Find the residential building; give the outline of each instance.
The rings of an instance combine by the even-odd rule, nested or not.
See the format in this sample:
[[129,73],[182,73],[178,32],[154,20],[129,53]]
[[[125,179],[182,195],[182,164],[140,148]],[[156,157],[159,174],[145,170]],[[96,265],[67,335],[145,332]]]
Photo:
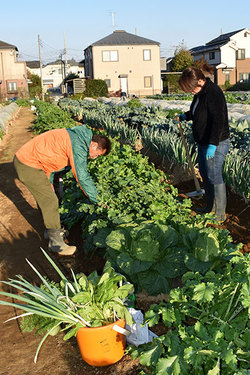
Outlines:
[[84,60],[80,61],[81,62],[76,62],[74,58],[67,60],[67,75],[74,74],[78,76],[79,78],[83,78],[85,77],[84,64]]
[[28,71],[32,74],[37,75],[40,77],[40,61],[38,60],[34,60],[32,61],[26,61],[27,71]]
[[233,84],[240,82],[245,82],[250,83],[250,31],[247,27],[239,30],[223,34],[205,44],[205,45],[192,48],[190,51],[194,58],[194,61],[199,60],[202,58],[210,64],[216,66],[215,81],[217,84],[222,85],[226,82]]
[[2,41],[0,41],[0,100],[5,99],[10,99],[14,97],[25,97],[28,91],[27,80],[26,62],[18,62],[18,48],[15,46]]
[[61,84],[62,84],[65,77],[65,63],[61,60],[56,60],[58,61],[51,62],[42,67],[43,85],[44,92],[51,88],[60,88]]
[[[84,77],[84,62],[77,62],[73,59],[68,60],[66,65],[64,61],[60,60],[55,61],[42,66],[43,84],[44,91],[47,91],[48,89],[55,88],[60,89],[65,77],[65,75],[68,76],[71,74],[75,74],[79,76],[80,79]],[[27,68],[31,73],[36,75],[41,76],[40,65],[40,61],[26,61]]]
[[124,92],[128,95],[142,96],[161,93],[161,79],[160,56],[160,44],[158,42],[129,33],[123,30],[116,30],[111,34],[101,39],[87,47],[84,51],[85,55],[85,76],[94,79],[103,79],[107,84],[110,94],[118,95],[120,92]]

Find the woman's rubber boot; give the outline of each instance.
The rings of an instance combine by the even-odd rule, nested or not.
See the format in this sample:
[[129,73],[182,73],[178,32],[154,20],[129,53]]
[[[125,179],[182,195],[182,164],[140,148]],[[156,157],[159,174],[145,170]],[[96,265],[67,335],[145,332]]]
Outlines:
[[215,184],[214,187],[215,204],[216,208],[215,213],[216,221],[221,222],[225,221],[226,219],[226,214],[225,214],[227,198],[226,200],[226,187],[224,183],[222,184]]
[[208,213],[213,212],[214,208],[215,208],[214,193],[214,185],[210,184],[212,185],[206,186],[206,185],[204,186],[206,201],[206,206],[203,208],[198,208],[195,210],[199,213]]
[[47,229],[47,232],[49,240],[48,248],[50,251],[58,253],[58,255],[63,256],[70,256],[74,254],[76,250],[76,247],[67,245],[63,240],[63,236],[61,234],[61,229]]

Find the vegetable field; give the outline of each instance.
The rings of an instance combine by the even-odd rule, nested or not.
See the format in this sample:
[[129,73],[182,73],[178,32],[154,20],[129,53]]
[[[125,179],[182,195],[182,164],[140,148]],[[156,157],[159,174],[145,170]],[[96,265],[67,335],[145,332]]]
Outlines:
[[[112,136],[117,135],[124,141],[134,144],[136,140],[140,139],[143,145],[155,152],[162,158],[166,158],[174,164],[178,164],[184,167],[188,168],[188,161],[184,147],[181,140],[177,126],[172,119],[174,111],[163,110],[159,107],[149,107],[143,106],[132,108],[125,106],[121,107],[111,106],[96,102],[74,101],[67,99],[60,100],[60,107],[79,118],[83,118],[85,122],[91,126],[104,129]],[[224,179],[227,185],[231,187],[235,192],[241,195],[244,199],[249,200],[250,171],[249,160],[249,125],[248,121],[237,121],[232,118],[230,122],[231,136],[231,142],[230,151],[226,157],[224,169]],[[193,141],[190,123],[183,122],[183,129],[193,163],[197,160],[197,150]],[[39,126],[35,128],[39,131]]]
[[[76,272],[90,273],[96,269],[100,273],[107,259],[114,269],[124,275],[134,286],[137,295],[136,308],[142,309],[151,329],[160,336],[152,343],[128,348],[128,353],[118,364],[105,369],[96,369],[84,364],[80,357],[73,338],[63,344],[51,336],[47,347],[41,349],[41,357],[36,366],[31,365],[36,346],[24,345],[24,339],[7,338],[10,346],[13,339],[18,350],[24,350],[24,358],[30,357],[23,373],[43,374],[43,365],[49,366],[51,375],[60,373],[75,374],[149,374],[248,374],[249,350],[249,256],[247,252],[247,201],[249,197],[246,186],[249,169],[247,162],[247,140],[243,136],[248,130],[248,123],[232,123],[233,143],[233,153],[224,172],[229,189],[228,208],[228,221],[222,226],[215,225],[212,215],[196,215],[191,200],[185,198],[169,181],[169,176],[158,169],[134,147],[139,138],[143,145],[162,156],[168,154],[170,163],[178,163],[185,167],[187,163],[178,134],[168,114],[157,108],[142,108],[108,107],[100,103],[71,102],[65,99],[60,104],[61,108],[44,103],[36,103],[37,114],[33,130],[36,134],[57,127],[71,127],[86,123],[96,131],[105,130],[112,137],[113,147],[111,155],[89,162],[89,172],[92,176],[98,189],[101,206],[92,205],[77,186],[70,172],[64,178],[65,191],[60,210],[63,222],[70,232],[70,240],[83,247],[73,259],[63,260],[53,257],[67,273],[70,265]],[[28,256],[47,276],[54,277],[52,269],[47,269],[40,256],[39,246],[46,246],[46,241],[41,240],[43,233],[42,223],[31,197],[11,175],[9,150],[2,150],[2,173],[9,169],[9,182],[2,179],[4,195],[0,197],[8,203],[5,210],[8,220],[0,233],[3,239],[4,249],[1,261],[1,278],[12,277],[17,273],[32,276],[24,265],[24,258]],[[187,123],[184,129],[194,161],[195,152]],[[18,333],[30,342],[39,342],[32,333]],[[6,375],[18,373],[13,362],[6,367]],[[15,130],[22,129],[12,127],[8,147],[14,137]],[[12,333],[17,326],[13,322],[6,325]],[[13,215],[12,201],[19,210]],[[239,157],[238,164],[234,166],[234,154]],[[29,207],[23,202],[22,195],[28,199]],[[25,212],[25,219],[19,216],[21,212]],[[28,111],[22,109],[20,116]],[[144,302],[140,299],[140,295],[144,296]],[[25,131],[26,138],[29,127]],[[4,313],[10,316],[10,311]]]

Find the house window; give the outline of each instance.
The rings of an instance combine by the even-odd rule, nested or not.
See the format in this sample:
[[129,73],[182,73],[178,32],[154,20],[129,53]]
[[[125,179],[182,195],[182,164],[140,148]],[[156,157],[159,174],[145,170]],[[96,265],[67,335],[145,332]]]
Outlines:
[[114,51],[110,50],[112,51],[102,51],[102,61],[105,62],[109,62],[118,61],[118,51]]
[[239,78],[240,78],[240,82],[249,83],[250,83],[250,73],[240,73]]
[[238,60],[245,59],[245,49],[238,49],[238,51],[236,53],[236,59]]
[[144,86],[145,88],[149,88],[152,87],[152,76],[145,76],[144,79]]
[[214,60],[215,58],[215,52],[209,52],[209,58],[210,60]]
[[104,80],[106,83],[108,88],[112,87],[111,86],[111,80],[109,79],[104,79]]
[[8,93],[18,92],[17,91],[17,83],[15,82],[8,82]]
[[151,50],[147,49],[143,50],[143,60],[146,61],[150,61],[151,59]]

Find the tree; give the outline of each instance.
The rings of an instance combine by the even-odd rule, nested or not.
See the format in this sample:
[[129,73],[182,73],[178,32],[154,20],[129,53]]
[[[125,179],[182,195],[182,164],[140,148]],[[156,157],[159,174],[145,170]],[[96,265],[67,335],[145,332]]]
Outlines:
[[100,79],[90,79],[86,80],[86,85],[85,90],[84,92],[85,96],[92,97],[94,98],[103,96],[108,97],[108,89],[107,85],[105,81]]
[[41,97],[40,96],[42,91],[41,86],[41,78],[37,75],[30,73],[32,72],[27,71],[27,76],[30,82],[32,83],[29,83],[29,92],[30,98],[33,98],[37,96]]
[[179,72],[181,72],[186,68],[193,65],[193,58],[191,54],[187,48],[185,47],[183,43],[181,43],[176,49],[174,55],[174,57],[172,61],[172,71]]

